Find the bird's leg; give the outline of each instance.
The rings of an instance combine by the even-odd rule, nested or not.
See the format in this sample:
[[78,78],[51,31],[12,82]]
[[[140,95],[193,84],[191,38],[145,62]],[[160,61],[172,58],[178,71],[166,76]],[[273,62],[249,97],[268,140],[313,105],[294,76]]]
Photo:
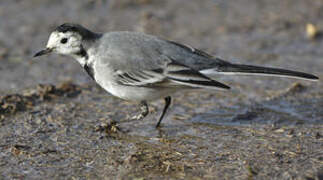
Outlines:
[[146,101],[142,101],[140,104],[140,109],[141,113],[140,114],[135,116],[130,119],[134,120],[138,120],[142,119],[148,115],[149,113],[149,109],[148,105]]
[[162,113],[157,124],[156,123],[156,128],[158,128],[159,127],[161,122],[171,103],[171,98],[172,97],[168,96],[164,98],[165,102],[165,105]]

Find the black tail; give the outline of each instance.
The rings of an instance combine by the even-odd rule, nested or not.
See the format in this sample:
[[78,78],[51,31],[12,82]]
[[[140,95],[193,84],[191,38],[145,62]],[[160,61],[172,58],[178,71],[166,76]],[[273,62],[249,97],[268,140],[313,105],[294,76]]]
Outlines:
[[295,71],[277,68],[262,67],[250,65],[235,64],[232,64],[228,65],[222,66],[217,69],[218,73],[228,74],[232,73],[233,74],[246,74],[246,75],[250,74],[250,75],[254,74],[258,74],[266,76],[266,75],[273,76],[286,76],[290,77],[299,78],[310,80],[316,80],[320,79],[317,76],[310,74],[302,72]]

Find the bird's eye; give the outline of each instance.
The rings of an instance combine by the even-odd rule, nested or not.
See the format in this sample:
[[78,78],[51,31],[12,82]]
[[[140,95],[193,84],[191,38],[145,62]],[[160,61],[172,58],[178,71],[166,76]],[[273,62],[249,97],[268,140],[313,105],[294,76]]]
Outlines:
[[68,39],[67,38],[63,38],[63,40],[62,38],[60,42],[63,44],[67,43]]

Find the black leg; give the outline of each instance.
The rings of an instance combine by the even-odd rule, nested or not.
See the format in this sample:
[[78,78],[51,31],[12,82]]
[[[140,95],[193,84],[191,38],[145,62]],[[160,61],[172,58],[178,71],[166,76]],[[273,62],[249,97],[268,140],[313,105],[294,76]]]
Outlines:
[[164,99],[165,101],[165,105],[162,113],[157,124],[156,123],[156,128],[158,128],[159,127],[161,122],[171,103],[171,98],[172,97],[168,96]]
[[140,104],[140,112],[141,110],[140,114],[133,117],[130,119],[138,120],[142,119],[148,115],[149,113],[149,109],[148,105],[146,101],[142,101]]

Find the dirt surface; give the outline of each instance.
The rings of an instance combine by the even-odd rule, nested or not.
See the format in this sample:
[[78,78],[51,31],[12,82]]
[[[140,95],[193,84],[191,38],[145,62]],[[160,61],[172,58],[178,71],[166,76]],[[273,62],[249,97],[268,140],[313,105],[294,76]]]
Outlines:
[[[48,0],[0,0],[0,94],[0,179],[187,179],[323,179],[323,81],[311,82],[293,79],[266,77],[219,77],[219,81],[229,84],[234,89],[224,92],[199,91],[177,93],[171,110],[158,130],[154,128],[163,105],[163,101],[152,102],[149,116],[143,120],[128,122],[129,118],[138,113],[139,107],[134,102],[127,102],[111,96],[95,84],[72,58],[54,55],[32,60],[32,55],[38,50],[44,47],[50,32],[54,27],[65,22],[79,23],[95,31],[105,31],[128,30],[145,32],[190,45],[234,62],[280,67],[313,73],[323,79],[323,55],[323,1],[282,0],[225,0],[171,0],[167,1],[151,0],[114,0],[106,1],[80,0],[76,1]],[[312,30],[306,31],[307,24],[311,24]]]

